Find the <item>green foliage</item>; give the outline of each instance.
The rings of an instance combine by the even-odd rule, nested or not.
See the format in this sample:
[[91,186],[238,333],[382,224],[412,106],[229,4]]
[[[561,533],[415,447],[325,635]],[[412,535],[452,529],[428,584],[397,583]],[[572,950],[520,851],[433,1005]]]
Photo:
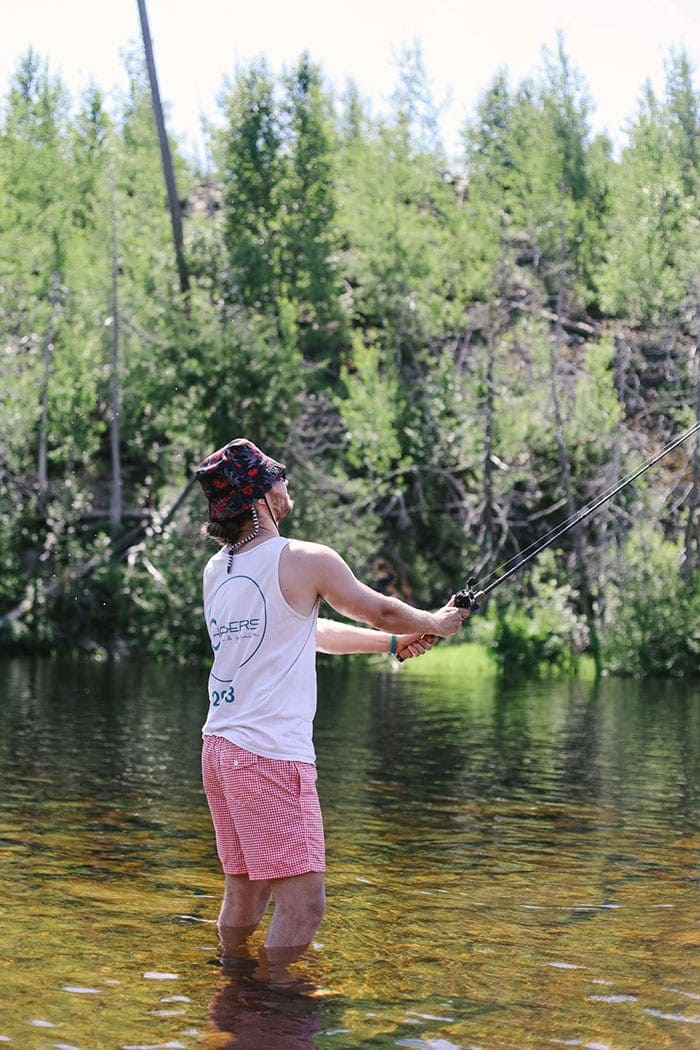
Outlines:
[[510,139],[512,124],[513,99],[506,71],[500,69],[478,102],[475,117],[464,126],[463,134],[472,187],[475,183],[481,196],[490,196],[493,201],[500,205],[510,186],[510,177],[514,164]]
[[680,173],[685,195],[697,197],[700,172],[698,165],[699,158],[700,122],[700,96],[693,82],[693,71],[688,56],[684,51],[677,53],[672,51],[666,63],[666,93],[670,130],[671,147]]
[[652,675],[700,675],[700,570],[696,569],[687,583],[680,575],[683,554],[679,542],[666,541],[659,532],[647,526],[635,531],[626,544],[622,561],[620,578],[611,596],[604,638],[604,666],[612,673],[635,676]]
[[232,299],[238,294],[245,305],[259,307],[271,304],[278,290],[275,236],[279,205],[276,199],[276,189],[281,176],[281,134],[277,122],[273,80],[265,64],[260,62],[238,76],[224,100],[227,125],[217,144],[220,168],[223,178],[225,214],[223,234],[231,269],[227,292]]
[[614,348],[608,339],[596,343],[592,343],[586,348],[584,370],[575,392],[576,400],[572,431],[580,436],[583,427],[587,424],[591,431],[599,436],[603,428],[613,431],[618,427],[621,421],[621,409],[614,383]]
[[[196,461],[232,437],[245,434],[287,462],[296,506],[288,530],[334,545],[367,582],[426,607],[436,607],[473,572],[481,575],[539,540],[566,517],[562,443],[575,500],[583,503],[668,440],[678,421],[694,419],[692,340],[697,304],[697,98],[687,57],[671,55],[664,100],[647,93],[619,162],[612,160],[608,140],[590,138],[587,88],[559,42],[538,76],[511,87],[505,70],[495,77],[465,128],[464,166],[449,165],[437,133],[437,115],[418,48],[404,52],[390,114],[377,120],[352,85],[339,103],[307,54],[280,77],[260,62],[238,72],[222,93],[223,128],[212,134],[212,168],[204,178],[173,148],[191,287],[186,303],[180,291],[147,78],[140,57],[128,55],[129,88],[109,115],[99,90],[91,86],[73,109],[65,88],[31,50],[19,63],[0,118],[0,561],[0,629],[9,644],[49,650],[144,651],[166,660],[207,657],[199,610],[200,570],[209,553],[196,536],[204,505],[188,488]],[[675,568],[693,464],[689,445],[628,492],[617,510],[586,526],[593,605],[605,610],[608,668],[691,673],[697,666],[695,636],[682,625],[697,622],[697,586],[682,589]],[[517,673],[571,673],[585,639],[573,543],[535,565],[525,590],[504,587],[496,613],[473,624],[472,635],[492,649],[500,668]],[[612,544],[622,548],[638,517],[664,504],[664,540],[650,560],[669,582],[667,629],[659,648],[638,548],[628,547],[621,574]],[[116,422],[120,447],[121,527],[110,526]],[[552,406],[555,392],[562,423],[559,443]],[[628,593],[641,617],[625,620]],[[696,549],[688,539],[684,558],[692,570]],[[646,665],[633,655],[641,646],[652,655]]]
[[606,261],[600,268],[599,282],[602,306],[610,313],[628,317],[635,324],[656,324],[677,312],[688,295],[699,263],[697,196],[698,175],[697,158],[697,120],[698,94],[693,90],[686,56],[675,57],[668,68],[666,98],[660,103],[649,85],[630,130],[630,142],[612,179],[612,203],[609,219],[610,242]]
[[401,129],[379,127],[363,138],[345,145],[338,158],[338,220],[348,247],[344,262],[350,297],[349,304],[354,322],[370,333],[379,332],[384,345],[395,347],[396,365],[412,367],[419,348],[443,335],[451,312],[446,268],[451,269],[453,234],[452,220],[457,218],[457,206],[452,189],[436,169],[434,156],[414,153]]
[[143,651],[156,660],[178,663],[206,658],[211,653],[202,617],[201,573],[207,560],[217,548],[201,539],[197,527],[186,524],[179,527],[172,526],[152,536],[145,547],[137,552],[120,571],[118,595],[121,629],[120,634],[126,646]]
[[392,98],[395,125],[404,139],[412,148],[415,153],[425,153],[435,156],[440,156],[442,149],[439,128],[439,110],[434,101],[423,59],[422,49],[418,43],[401,48],[396,60],[398,79]]
[[499,72],[480,102],[476,119],[465,127],[466,160],[469,173],[473,173],[475,197],[507,215],[512,243],[517,243],[519,252],[530,256],[551,302],[556,299],[557,277],[563,247],[570,280],[567,286],[568,297],[576,303],[587,304],[593,299],[593,271],[604,250],[602,223],[605,207],[609,148],[600,140],[591,143],[588,115],[591,107],[581,74],[572,69],[560,37],[556,55],[544,50],[544,73],[539,81],[525,81],[512,92],[504,72]]
[[247,72],[240,73],[224,99],[227,124],[218,138],[217,153],[221,159],[225,210],[223,234],[229,265],[225,290],[229,302],[239,301],[279,321],[280,302],[293,307],[298,343],[305,356],[336,359],[342,337],[342,316],[338,303],[340,286],[335,264],[337,232],[334,225],[335,197],[332,176],[333,129],[328,98],[324,93],[320,71],[305,54],[285,79],[280,94],[264,62],[256,64]]
[[584,618],[575,612],[575,593],[569,584],[559,582],[557,570],[552,552],[545,552],[530,575],[527,591],[521,594],[517,602],[512,601],[504,606],[497,606],[493,614],[494,626],[492,643],[499,668],[505,675],[514,676],[561,674],[573,675],[578,669],[578,656],[587,643],[587,632]]
[[64,275],[66,240],[70,233],[71,214],[65,198],[69,174],[67,131],[67,96],[59,80],[50,76],[46,66],[31,49],[19,63],[11,83],[2,123],[2,148],[0,152],[0,228],[2,232],[1,270],[4,284],[3,311],[12,321],[12,334],[19,339],[32,332],[45,330],[50,314],[50,291],[54,275]]
[[390,473],[400,459],[401,450],[396,430],[395,413],[398,407],[399,383],[396,375],[391,369],[380,371],[380,351],[377,345],[364,346],[358,336],[351,364],[344,366],[341,375],[346,395],[339,399],[339,411],[347,432],[346,462],[355,470],[364,471],[370,480],[375,483]]
[[333,148],[334,132],[329,101],[324,93],[320,70],[305,53],[286,80],[288,127],[291,149],[285,165],[281,188],[280,259],[282,290],[288,300],[297,304],[300,331],[299,344],[305,356],[310,358],[328,356],[337,357],[339,346],[336,330],[342,324],[338,303],[341,288],[335,262],[338,237],[334,222],[336,209],[333,181]]

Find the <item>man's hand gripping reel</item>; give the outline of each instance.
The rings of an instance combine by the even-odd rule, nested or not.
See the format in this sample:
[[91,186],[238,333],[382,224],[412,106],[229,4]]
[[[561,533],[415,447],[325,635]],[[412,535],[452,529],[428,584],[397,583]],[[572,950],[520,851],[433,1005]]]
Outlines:
[[[479,604],[476,600],[477,592],[475,589],[477,585],[477,580],[472,577],[467,582],[467,587],[455,593],[454,598],[454,605],[460,608],[467,608],[471,611],[475,611],[479,609]],[[404,659],[399,653],[396,658],[399,662],[403,662]]]

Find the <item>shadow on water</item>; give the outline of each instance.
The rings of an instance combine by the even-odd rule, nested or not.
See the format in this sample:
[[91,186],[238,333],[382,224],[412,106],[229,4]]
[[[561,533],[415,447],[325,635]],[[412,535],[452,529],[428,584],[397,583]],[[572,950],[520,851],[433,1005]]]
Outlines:
[[698,959],[698,787],[700,783],[700,701],[697,684],[678,682],[542,682],[505,685],[490,679],[391,673],[385,663],[370,669],[320,669],[316,739],[328,848],[328,912],[313,948],[283,972],[271,973],[260,955],[263,931],[254,935],[246,957],[222,960],[215,925],[222,885],[199,774],[200,727],[204,716],[204,671],[135,663],[67,664],[19,659],[3,661],[0,700],[0,1043],[23,1048],[255,1048],[408,1047],[437,1050],[482,1046],[484,1050],[565,1045],[648,1048],[697,1046],[700,1018]]

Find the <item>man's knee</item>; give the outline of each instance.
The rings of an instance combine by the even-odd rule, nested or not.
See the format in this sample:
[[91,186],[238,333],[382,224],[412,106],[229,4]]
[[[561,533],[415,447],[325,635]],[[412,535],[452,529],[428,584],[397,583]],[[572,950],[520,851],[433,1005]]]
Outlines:
[[224,925],[239,925],[256,924],[260,919],[269,901],[270,895],[270,886],[268,882],[251,880],[246,876],[234,876],[226,874],[225,879],[225,889],[221,920]]
[[277,907],[282,907],[284,911],[292,912],[311,923],[319,924],[324,917],[326,902],[325,895],[324,878],[322,873],[314,872],[273,882],[272,892]]
[[319,925],[325,915],[326,901],[323,886],[319,887],[300,889],[299,894],[285,896],[283,903],[287,909],[295,911],[299,916],[303,916],[310,924]]
[[321,922],[324,916],[326,908],[326,901],[324,889],[322,885],[319,890],[310,894],[305,901],[309,922],[318,926]]

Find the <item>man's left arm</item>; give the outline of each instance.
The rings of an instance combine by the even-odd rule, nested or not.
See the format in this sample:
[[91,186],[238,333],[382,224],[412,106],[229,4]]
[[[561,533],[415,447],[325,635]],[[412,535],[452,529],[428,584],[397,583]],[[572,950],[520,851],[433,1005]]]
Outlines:
[[436,639],[433,635],[401,634],[394,636],[386,632],[326,619],[319,617],[317,625],[317,651],[333,655],[367,653],[390,653],[392,649],[392,637],[395,638],[394,653],[405,659],[421,655],[432,647]]

